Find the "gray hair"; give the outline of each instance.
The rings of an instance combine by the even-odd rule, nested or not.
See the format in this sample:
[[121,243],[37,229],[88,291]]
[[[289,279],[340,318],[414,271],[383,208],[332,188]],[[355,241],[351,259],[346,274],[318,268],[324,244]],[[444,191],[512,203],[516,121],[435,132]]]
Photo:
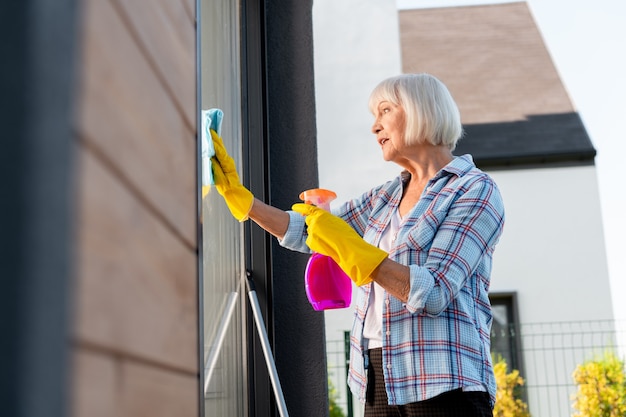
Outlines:
[[453,151],[463,132],[459,110],[447,87],[434,76],[424,73],[420,74],[404,74],[384,80],[375,87],[370,96],[369,103],[370,110],[374,113],[380,101],[387,101],[403,107],[406,115],[406,128],[404,137],[407,145],[428,142],[435,146],[442,145]]

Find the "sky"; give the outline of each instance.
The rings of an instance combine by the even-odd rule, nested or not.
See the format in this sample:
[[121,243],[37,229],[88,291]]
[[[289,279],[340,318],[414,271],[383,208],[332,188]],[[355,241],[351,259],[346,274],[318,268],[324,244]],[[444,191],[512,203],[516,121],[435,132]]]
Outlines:
[[[621,157],[626,154],[626,140],[622,124],[626,119],[626,3],[622,0],[527,0],[528,4],[554,63],[573,104],[579,113],[597,153],[595,160],[603,220],[607,262],[612,289],[616,319],[626,320],[626,303],[617,301],[626,297],[626,175]],[[397,0],[398,8],[403,9],[506,3],[512,1],[430,0]]]

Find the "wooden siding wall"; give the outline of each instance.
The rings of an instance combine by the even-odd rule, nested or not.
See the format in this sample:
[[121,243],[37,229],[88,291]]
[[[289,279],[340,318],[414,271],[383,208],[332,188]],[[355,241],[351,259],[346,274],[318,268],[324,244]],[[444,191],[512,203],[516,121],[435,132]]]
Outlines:
[[194,0],[155,0],[148,3],[128,0],[84,0],[81,4],[79,35],[80,43],[75,130],[77,138],[77,228],[76,281],[73,344],[73,389],[71,401],[74,417],[126,416],[198,416],[198,373],[197,252],[196,229],[196,144],[195,11]]

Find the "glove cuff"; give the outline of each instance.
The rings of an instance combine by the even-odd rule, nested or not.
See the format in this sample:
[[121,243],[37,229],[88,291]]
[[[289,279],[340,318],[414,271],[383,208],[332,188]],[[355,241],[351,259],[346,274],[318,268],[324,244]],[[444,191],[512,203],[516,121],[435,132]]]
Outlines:
[[358,287],[373,282],[372,275],[376,269],[384,260],[388,258],[388,253],[370,244],[371,247],[365,261],[361,260],[359,263],[356,273],[353,280]]
[[228,207],[234,217],[240,222],[248,221],[248,216],[253,204],[254,200],[253,194],[243,186],[241,186],[226,192],[224,196]]

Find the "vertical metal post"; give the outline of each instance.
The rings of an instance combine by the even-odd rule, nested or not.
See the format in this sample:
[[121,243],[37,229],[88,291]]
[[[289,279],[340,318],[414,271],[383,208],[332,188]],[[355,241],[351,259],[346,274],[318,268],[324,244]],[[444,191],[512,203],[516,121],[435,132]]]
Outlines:
[[270,378],[281,417],[288,417],[288,414],[282,389],[278,376],[274,360],[261,311],[256,294],[255,285],[249,274],[246,281],[248,288],[248,293],[257,329],[260,339],[270,377]]

